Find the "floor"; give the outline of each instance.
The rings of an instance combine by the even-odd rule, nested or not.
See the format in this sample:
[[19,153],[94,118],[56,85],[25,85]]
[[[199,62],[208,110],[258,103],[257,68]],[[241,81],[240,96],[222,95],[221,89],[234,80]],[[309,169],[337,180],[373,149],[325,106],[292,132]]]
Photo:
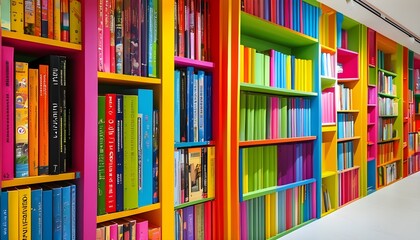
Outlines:
[[420,172],[419,172],[371,194],[303,227],[279,239],[283,240],[383,240],[420,240]]

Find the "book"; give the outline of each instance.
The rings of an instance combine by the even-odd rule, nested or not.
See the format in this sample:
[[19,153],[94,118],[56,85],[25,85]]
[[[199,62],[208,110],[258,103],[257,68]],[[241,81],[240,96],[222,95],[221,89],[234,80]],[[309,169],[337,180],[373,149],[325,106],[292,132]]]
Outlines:
[[1,141],[0,154],[2,161],[1,165],[2,169],[2,179],[5,180],[14,179],[14,165],[15,131],[14,124],[15,120],[13,95],[14,97],[14,49],[11,47],[2,46],[1,59],[2,76],[0,82],[0,111],[4,114],[0,121],[1,135],[0,137]]
[[61,41],[61,0],[53,0],[53,38],[56,40]]
[[11,0],[11,8],[10,6],[11,15],[10,13],[11,19],[11,31],[13,32],[22,33],[23,35],[24,31],[24,0]]
[[31,187],[31,219],[32,217],[31,226],[31,235],[33,240],[41,240],[43,239],[42,232],[42,224],[43,220],[42,211],[43,210],[42,205],[42,189],[38,187]]
[[51,189],[43,187],[42,196],[42,210],[43,208],[42,215],[42,220],[43,218],[42,225],[42,233],[43,239],[53,239],[52,231],[53,227],[53,212],[52,208],[53,204],[53,193]]
[[41,36],[45,38],[48,38],[48,0],[41,0]]
[[39,67],[39,104],[38,102],[39,110],[39,139],[38,174],[41,175],[45,175],[49,173],[49,120],[48,122],[49,114],[49,93],[48,89],[49,83],[49,65],[40,64]]
[[4,30],[10,31],[11,29],[11,9],[10,0],[1,0],[1,14],[0,12],[1,18],[1,28]]
[[35,2],[32,0],[24,0],[24,34],[33,35],[34,35],[35,25]]
[[61,188],[62,190],[62,218],[62,238],[63,240],[67,240],[72,239],[71,222],[72,218],[71,213],[71,201],[72,203],[71,194],[71,185],[66,185]]
[[42,0],[35,0],[35,24],[34,35],[40,37],[41,35],[42,16]]
[[62,239],[63,229],[63,197],[62,188],[58,186],[52,185],[51,184],[52,194],[52,205],[49,206],[50,207],[52,206],[52,225],[53,239]]
[[[123,49],[124,49],[123,42],[123,11],[123,0],[116,0],[115,11],[115,72],[120,74],[123,73],[124,54]],[[98,40],[99,42],[99,38],[98,36]],[[98,49],[99,53],[100,49]],[[99,8],[101,7],[100,5]]]
[[38,98],[39,90],[38,69],[29,69],[29,111],[28,109],[29,119],[28,121],[29,125],[29,129],[31,129],[28,134],[29,140],[28,166],[29,170],[29,176],[37,176],[38,174],[39,139],[38,132],[39,127],[38,126],[39,117],[38,116]]
[[28,187],[22,187],[18,189],[19,200],[18,198],[19,212],[19,239],[32,239],[31,234],[31,212],[32,214],[31,207],[31,189]]
[[189,167],[188,165],[189,172],[188,170],[189,192],[189,200],[190,202],[195,201],[202,199],[203,192],[202,179],[202,172],[201,157],[202,159],[201,152],[201,148],[189,148],[188,151]]
[[105,208],[105,96],[98,96],[98,177],[97,210],[97,214],[102,215],[106,213]]
[[116,212],[116,161],[115,157],[116,153],[116,94],[106,94],[105,99],[105,110],[106,114],[105,117],[105,174],[105,192],[106,200],[105,205],[107,214],[108,213]]
[[125,166],[124,157],[125,156],[124,151],[126,144],[124,144],[124,135],[125,133],[123,128],[124,126],[124,115],[123,111],[124,107],[124,98],[122,94],[116,94],[116,123],[115,121],[116,127],[116,159],[115,157],[116,163],[116,194],[115,192],[116,200],[116,211],[123,211],[124,207],[124,187],[123,183],[124,175],[124,170]]
[[149,223],[148,230],[148,239],[151,240],[161,240],[161,231],[160,227],[153,224]]
[[61,41],[68,42],[69,42],[70,34],[70,16],[69,10],[70,12],[69,5],[69,0],[61,0],[61,6],[60,4],[61,10]]
[[8,217],[9,219],[8,204],[8,191],[2,191],[1,193],[0,214],[0,239],[3,240],[8,240],[8,226],[9,222]]
[[9,239],[19,239],[19,194],[18,190],[9,190],[8,193],[8,235]]
[[81,4],[80,0],[68,0],[70,1],[69,5],[70,9],[69,14],[69,42],[77,44],[81,44],[81,23],[82,17],[81,12],[82,14],[81,8]]

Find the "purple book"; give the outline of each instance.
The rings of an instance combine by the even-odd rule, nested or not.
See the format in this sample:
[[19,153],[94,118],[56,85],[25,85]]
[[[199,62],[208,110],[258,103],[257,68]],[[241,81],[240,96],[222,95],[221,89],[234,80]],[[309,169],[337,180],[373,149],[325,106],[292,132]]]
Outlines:
[[241,211],[240,210],[241,222],[241,240],[247,240],[248,238],[248,233],[247,216],[247,206],[246,201],[244,201],[240,203],[240,207]]
[[182,239],[189,240],[194,240],[194,206],[190,206],[183,209],[183,223],[184,221],[183,228],[184,226],[183,232],[184,238]]

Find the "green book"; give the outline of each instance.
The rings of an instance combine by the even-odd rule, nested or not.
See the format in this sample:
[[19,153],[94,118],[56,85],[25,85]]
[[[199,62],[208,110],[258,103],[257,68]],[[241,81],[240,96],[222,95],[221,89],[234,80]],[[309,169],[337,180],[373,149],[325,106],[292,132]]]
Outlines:
[[123,177],[124,195],[124,208],[125,210],[137,208],[138,206],[138,137],[137,117],[138,113],[138,97],[134,95],[123,95],[123,120],[124,118],[123,127],[123,139],[124,145],[123,149],[124,161]]
[[281,138],[287,138],[288,134],[287,135],[288,127],[288,109],[287,107],[288,103],[288,99],[286,98],[281,98],[281,111],[278,112],[281,112]]
[[264,174],[263,179],[263,187],[266,188],[270,186],[270,177],[272,169],[271,168],[270,164],[271,158],[270,156],[271,146],[265,146],[267,147],[263,147],[263,154],[262,158],[263,164],[263,170]]
[[257,186],[258,190],[263,189],[263,147],[258,147],[254,150],[256,150],[256,154],[254,158],[258,165],[257,166],[257,177],[256,182],[257,180]]
[[273,171],[272,182],[273,180],[272,185],[275,186],[277,185],[277,180],[278,176],[277,173],[278,163],[277,158],[278,160],[277,149],[277,145],[273,145],[275,146],[272,146],[272,151],[273,155],[272,156]]
[[255,102],[254,119],[254,126],[253,130],[254,132],[254,136],[253,140],[257,140],[261,139],[260,136],[260,110],[261,112],[260,105],[260,95],[255,95]]
[[255,107],[255,95],[250,94],[248,95],[247,96],[247,117],[246,140],[254,140],[254,121],[255,115],[254,117]]
[[246,93],[241,91],[240,94],[240,120],[239,127],[240,125],[239,132],[239,140],[242,141],[246,140],[246,127],[247,121],[246,117],[247,109],[247,100],[246,102],[247,97]]
[[246,156],[248,164],[248,192],[251,192],[255,190],[254,187],[254,173],[255,167],[254,169],[253,153],[253,149],[255,148],[244,148],[248,151],[246,151]]
[[98,178],[97,201],[97,214],[102,215],[106,213],[105,208],[105,96],[99,96],[98,99]]
[[255,70],[255,84],[260,85],[264,85],[264,54],[256,52],[256,58],[255,65],[256,63]]
[[267,129],[267,97],[266,95],[262,95],[261,98],[261,102],[260,100],[261,107],[260,118],[261,124],[260,139],[267,139],[266,133]]

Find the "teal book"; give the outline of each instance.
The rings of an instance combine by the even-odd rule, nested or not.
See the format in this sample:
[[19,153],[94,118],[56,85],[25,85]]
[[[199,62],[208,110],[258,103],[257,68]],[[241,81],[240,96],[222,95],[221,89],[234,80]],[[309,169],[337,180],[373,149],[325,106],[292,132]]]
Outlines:
[[43,218],[42,227],[42,233],[43,239],[52,239],[53,235],[52,236],[53,222],[53,212],[52,208],[53,204],[53,197],[52,190],[50,189],[45,189],[41,192],[43,193],[42,200],[42,210],[43,208],[42,215],[42,220]]
[[72,239],[71,228],[71,187],[72,186],[68,185],[62,187],[62,239],[65,240],[70,240]]
[[98,99],[98,173],[97,178],[98,176],[97,203],[97,215],[101,215],[105,214],[105,96],[99,96]]
[[42,201],[42,197],[43,193],[41,188],[32,188],[31,193],[31,236],[33,240],[39,240],[43,239],[42,230]]
[[10,0],[1,0],[1,28],[4,30],[10,31],[11,29],[11,20],[10,15],[11,11],[10,6]]

